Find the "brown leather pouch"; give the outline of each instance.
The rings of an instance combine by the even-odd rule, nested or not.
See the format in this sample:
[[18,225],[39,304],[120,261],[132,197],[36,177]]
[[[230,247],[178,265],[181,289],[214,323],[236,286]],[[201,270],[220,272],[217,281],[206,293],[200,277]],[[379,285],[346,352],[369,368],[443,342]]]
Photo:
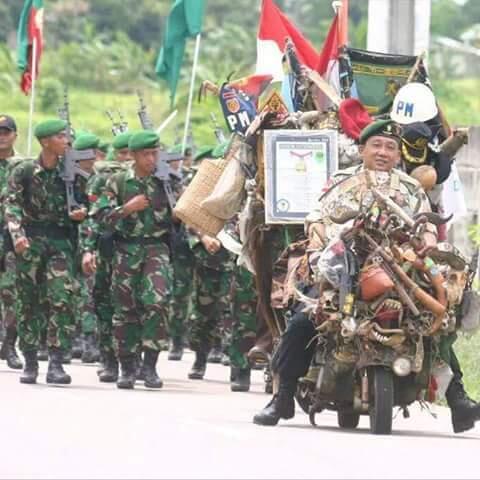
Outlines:
[[374,299],[382,295],[394,287],[394,283],[388,275],[383,269],[383,268],[377,265],[372,265],[361,271],[359,279],[362,300],[369,301]]

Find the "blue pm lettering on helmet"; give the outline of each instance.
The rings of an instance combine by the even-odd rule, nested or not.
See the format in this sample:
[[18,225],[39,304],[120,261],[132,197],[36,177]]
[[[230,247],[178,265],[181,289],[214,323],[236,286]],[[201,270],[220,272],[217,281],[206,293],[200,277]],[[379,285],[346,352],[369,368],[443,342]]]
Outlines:
[[399,101],[397,105],[396,113],[398,114],[403,113],[404,116],[408,116],[412,118],[413,116],[414,108],[415,104],[414,103]]

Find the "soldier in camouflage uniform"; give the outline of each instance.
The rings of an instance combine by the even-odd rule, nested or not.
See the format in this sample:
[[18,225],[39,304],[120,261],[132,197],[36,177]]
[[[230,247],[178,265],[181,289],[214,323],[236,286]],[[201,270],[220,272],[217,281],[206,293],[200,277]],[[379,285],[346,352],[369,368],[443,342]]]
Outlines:
[[142,345],[144,352],[144,370],[145,386],[149,388],[161,388],[163,383],[155,371],[159,354],[166,342],[166,329],[171,281],[171,272],[169,243],[172,221],[172,214],[162,182],[154,175],[159,144],[158,134],[145,130],[133,134],[128,143],[135,163],[125,171],[114,174],[108,181],[104,193],[97,202],[97,218],[106,228],[115,231],[115,242],[112,278],[114,347],[121,366],[121,375],[117,382],[118,388],[133,389],[135,382],[135,357],[138,344]]
[[[194,257],[189,245],[185,226],[181,225],[177,230],[172,247],[172,257],[173,277],[172,294],[169,315],[168,326],[169,336],[171,341],[168,360],[181,360],[183,353],[183,345],[186,332],[186,324],[191,305],[191,299],[193,288]],[[191,156],[185,155],[183,162],[175,161],[170,163],[170,167],[175,171],[180,172],[182,176],[182,180],[180,188],[177,193],[178,198],[193,178],[192,162]],[[177,144],[169,153],[180,153],[182,146]]]
[[256,318],[257,300],[255,280],[253,275],[244,267],[235,266],[233,273],[231,289],[231,305],[233,322],[230,339],[228,343],[227,351],[230,359],[231,371],[230,379],[232,391],[248,391],[250,387],[250,378],[251,370],[247,356],[250,349],[254,346],[256,338]]
[[48,307],[48,334],[49,362],[46,383],[70,384],[72,378],[63,370],[62,361],[63,351],[70,348],[70,340],[74,324],[72,308],[74,247],[72,237],[75,222],[83,221],[86,214],[85,210],[68,211],[65,184],[61,177],[59,161],[68,148],[67,123],[62,120],[49,120],[36,126],[35,135],[42,147],[38,160],[19,164],[13,171],[9,180],[5,217],[16,254],[17,277],[16,281],[17,295],[18,328],[20,340],[20,347],[25,357],[25,369],[20,379],[20,383],[36,383],[38,372],[37,351],[40,341],[41,324],[35,313],[40,308],[41,296],[45,294]]
[[[96,338],[96,328],[97,322],[95,306],[93,297],[94,279],[93,275],[86,275],[81,268],[81,264],[83,253],[81,246],[80,248],[81,239],[79,238],[75,265],[76,269],[76,286],[77,288],[75,297],[76,311],[75,310],[77,329],[79,325],[83,337],[81,359],[83,363],[93,363],[98,360],[99,355]],[[100,140],[96,135],[89,133],[85,133],[78,136],[73,144],[74,149],[80,151],[92,150],[92,158],[79,162],[80,169],[84,171],[84,175],[77,175],[75,179],[75,190],[77,194],[77,202],[89,209],[89,203],[87,186],[94,173],[94,164],[98,160],[97,153]],[[80,228],[79,236],[81,236],[81,231],[88,222],[86,219]]]
[[[189,235],[189,243],[195,258],[193,313],[190,319],[190,326],[189,339],[190,347],[196,354],[195,361],[188,375],[190,379],[203,379],[206,370],[207,356],[219,335],[219,327],[222,322],[229,305],[230,278],[233,267],[233,257],[221,244],[218,239],[190,230]],[[202,160],[208,156],[212,156],[213,147],[203,147],[195,157],[197,162]]]
[[[3,208],[0,212],[0,221],[2,229],[0,233],[1,271],[0,277],[1,323],[0,327],[5,327],[5,336],[0,351],[0,358],[6,360],[9,367],[13,369],[22,369],[23,365],[18,357],[15,346],[17,338],[17,328],[15,306],[16,293],[15,288],[15,256],[14,252],[6,248],[5,241],[9,239],[5,237],[8,233],[5,229]],[[0,115],[0,197],[1,205],[4,205],[6,200],[8,177],[11,171],[12,164],[20,163],[21,159],[14,151],[14,146],[17,136],[17,128],[14,119],[5,115]]]
[[[83,258],[84,273],[94,275],[93,301],[98,322],[97,326],[102,365],[97,372],[100,382],[116,382],[118,378],[118,364],[113,347],[113,329],[112,325],[113,309],[111,294],[112,282],[113,234],[101,230],[90,214],[81,233],[81,246]],[[90,202],[96,202],[101,195],[109,178],[114,174],[126,169],[131,156],[128,144],[131,136],[131,132],[124,132],[116,136],[112,144],[112,149],[107,157],[106,161],[96,162],[94,175],[90,178],[87,184],[87,194]],[[88,267],[91,263],[92,257],[95,257],[95,268],[91,271]],[[95,205],[89,211],[93,214]]]

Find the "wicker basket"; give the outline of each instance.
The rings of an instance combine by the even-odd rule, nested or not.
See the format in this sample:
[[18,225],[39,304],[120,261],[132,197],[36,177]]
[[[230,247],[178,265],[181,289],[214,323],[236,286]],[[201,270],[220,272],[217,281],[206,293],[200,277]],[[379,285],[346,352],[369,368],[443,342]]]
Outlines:
[[203,200],[211,194],[216,184],[227,164],[229,160],[221,159],[218,160],[206,159],[202,161],[197,173],[187,188],[178,201],[174,211],[175,215],[188,226],[200,231],[205,234],[214,237],[221,231],[226,221],[217,217],[212,215],[200,206]]

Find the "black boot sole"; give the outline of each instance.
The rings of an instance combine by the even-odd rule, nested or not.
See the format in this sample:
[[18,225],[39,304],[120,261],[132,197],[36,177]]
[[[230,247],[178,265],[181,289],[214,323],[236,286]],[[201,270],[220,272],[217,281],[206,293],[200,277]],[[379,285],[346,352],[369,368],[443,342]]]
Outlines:
[[53,378],[48,376],[48,374],[47,373],[46,382],[47,384],[66,385],[72,384],[71,383],[71,377],[66,377],[59,379]]
[[29,385],[36,384],[37,382],[37,377],[33,378],[30,378],[20,377],[19,381],[23,384],[31,384]]
[[276,418],[272,417],[264,417],[256,415],[255,415],[253,419],[253,423],[257,425],[266,426],[275,426],[279,423],[280,417]]
[[203,380],[205,374],[202,374],[194,372],[191,372],[188,374],[188,378],[194,380]]
[[161,389],[163,386],[163,382],[161,381],[158,383],[151,383],[146,381],[145,380],[144,385],[146,388],[155,389]]
[[118,383],[117,381],[117,388],[120,389],[133,390],[134,388],[134,383]]
[[106,376],[99,375],[99,381],[102,383],[114,383],[118,381],[118,375],[116,376],[113,375],[109,376],[104,375]]

